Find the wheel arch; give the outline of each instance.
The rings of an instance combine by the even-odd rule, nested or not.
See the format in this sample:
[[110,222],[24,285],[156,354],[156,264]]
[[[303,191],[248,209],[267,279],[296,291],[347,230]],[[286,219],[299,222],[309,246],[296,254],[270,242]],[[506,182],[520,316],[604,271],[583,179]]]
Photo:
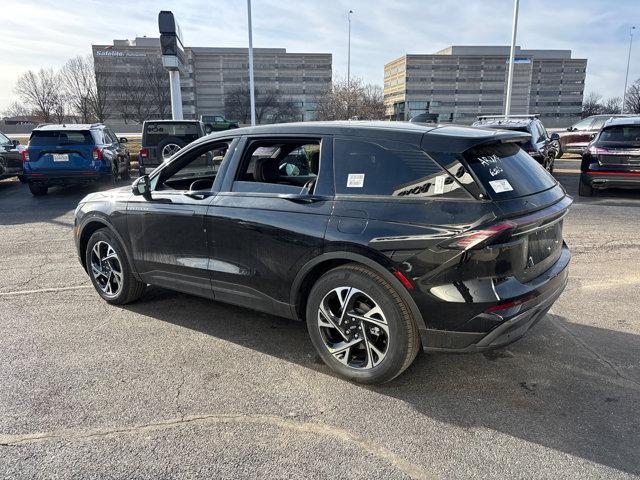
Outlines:
[[290,301],[294,318],[304,321],[307,301],[311,289],[315,283],[323,274],[332,269],[350,263],[359,263],[369,268],[379,274],[395,288],[409,307],[419,330],[424,331],[426,328],[424,320],[413,298],[407,290],[391,271],[371,258],[354,252],[338,251],[322,254],[305,264],[300,270],[295,278],[291,288]]
[[82,266],[87,272],[86,257],[86,250],[89,239],[95,232],[103,228],[106,228],[115,236],[122,246],[125,252],[126,260],[134,276],[138,279],[140,278],[131,261],[131,256],[127,244],[123,238],[108,220],[104,219],[103,217],[94,215],[83,221],[79,230],[78,251]]

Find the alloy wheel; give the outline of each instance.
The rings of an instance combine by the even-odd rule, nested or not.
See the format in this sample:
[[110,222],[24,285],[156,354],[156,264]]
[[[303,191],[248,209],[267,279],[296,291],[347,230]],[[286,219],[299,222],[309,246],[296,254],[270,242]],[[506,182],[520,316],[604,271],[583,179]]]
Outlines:
[[375,367],[383,361],[387,353],[390,342],[389,328],[384,314],[381,308],[370,296],[355,288],[349,287],[338,287],[326,294],[319,306],[317,321],[321,336],[326,348],[333,357],[344,365],[356,369],[370,369]]
[[110,297],[114,297],[118,295],[122,289],[123,285],[123,274],[121,262],[112,246],[104,241],[98,241],[92,248],[90,260],[92,274],[98,286],[104,294]]
[[163,148],[161,153],[163,161],[166,161],[177,152],[182,148],[178,145],[173,143],[166,144]]

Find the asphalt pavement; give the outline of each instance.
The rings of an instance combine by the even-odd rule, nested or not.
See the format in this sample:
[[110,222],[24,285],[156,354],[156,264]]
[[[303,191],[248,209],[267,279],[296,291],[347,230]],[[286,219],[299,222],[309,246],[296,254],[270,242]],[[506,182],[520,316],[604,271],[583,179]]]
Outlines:
[[153,287],[142,300],[124,307],[109,306],[98,297],[76,258],[72,235],[74,206],[90,189],[52,189],[47,197],[33,198],[24,185],[9,179],[0,184],[0,478],[386,478],[639,478],[640,467],[640,192],[612,191],[587,200],[577,197],[577,160],[557,160],[558,177],[576,201],[565,221],[564,233],[573,255],[569,286],[547,316],[527,337],[503,350],[471,355],[422,354],[402,376],[383,386],[369,387],[352,384],[332,374],[315,355],[304,324]]

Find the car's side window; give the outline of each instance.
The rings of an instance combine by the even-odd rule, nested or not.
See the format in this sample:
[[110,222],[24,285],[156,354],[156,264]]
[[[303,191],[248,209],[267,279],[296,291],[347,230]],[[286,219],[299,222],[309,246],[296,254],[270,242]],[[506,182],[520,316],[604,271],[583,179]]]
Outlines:
[[368,141],[346,138],[336,138],[334,146],[334,160],[335,188],[337,194],[385,196],[400,198],[433,197],[444,198],[470,198],[468,194],[459,181],[452,177],[423,151],[416,147],[398,142]]
[[223,162],[229,158],[233,153],[237,140],[229,139],[210,144],[186,153],[177,158],[164,168],[158,176],[153,179],[152,186],[153,190],[211,190],[216,176]]
[[587,118],[573,125],[572,129],[574,130],[581,131],[588,130],[591,125],[594,122],[593,118]]
[[0,133],[0,145],[4,145],[3,146],[12,144],[11,143],[11,140],[7,137],[4,134]]
[[319,169],[320,151],[320,140],[261,140],[249,141],[232,188],[236,192],[275,193],[313,193]]
[[608,117],[598,117],[594,122],[591,128],[593,130],[600,130],[608,119],[610,118]]
[[537,123],[539,132],[540,132],[539,141],[545,141],[548,137],[547,131],[542,123],[538,121]]

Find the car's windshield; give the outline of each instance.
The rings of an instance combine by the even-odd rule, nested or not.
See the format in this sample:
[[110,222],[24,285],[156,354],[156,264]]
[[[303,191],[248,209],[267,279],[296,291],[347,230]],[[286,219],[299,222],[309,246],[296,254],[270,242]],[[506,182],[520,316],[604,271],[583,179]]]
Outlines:
[[29,142],[29,146],[70,145],[88,145],[94,143],[93,139],[89,131],[80,131],[62,130],[58,131],[52,130],[48,130],[38,131],[36,130],[32,132]]
[[476,147],[464,152],[463,157],[492,198],[497,200],[514,198],[528,195],[549,189],[556,185],[555,179],[530,156],[515,144],[493,144]]
[[11,143],[10,139],[4,135],[5,134],[0,133],[0,145],[6,145]]
[[611,145],[615,144],[617,145],[640,146],[640,125],[620,125],[618,126],[613,126],[603,129],[598,139],[597,143],[600,145]]

